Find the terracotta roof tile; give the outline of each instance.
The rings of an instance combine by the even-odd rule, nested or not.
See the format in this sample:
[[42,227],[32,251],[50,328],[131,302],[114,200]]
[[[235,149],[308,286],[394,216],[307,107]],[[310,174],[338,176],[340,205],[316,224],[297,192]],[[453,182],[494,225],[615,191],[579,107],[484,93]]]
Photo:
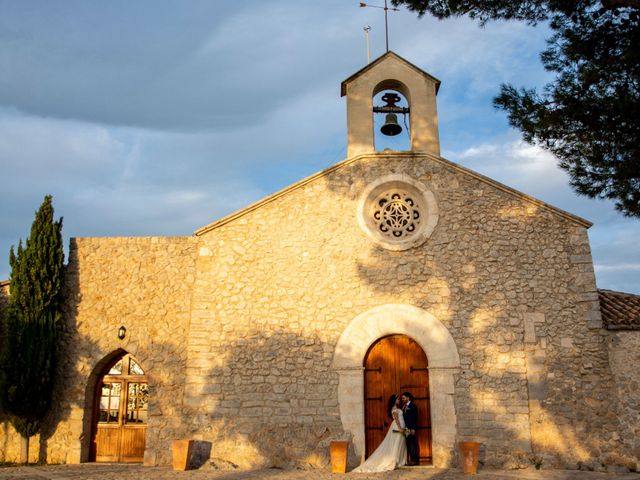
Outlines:
[[601,289],[598,290],[602,319],[607,329],[615,330],[617,329],[640,330],[640,295]]

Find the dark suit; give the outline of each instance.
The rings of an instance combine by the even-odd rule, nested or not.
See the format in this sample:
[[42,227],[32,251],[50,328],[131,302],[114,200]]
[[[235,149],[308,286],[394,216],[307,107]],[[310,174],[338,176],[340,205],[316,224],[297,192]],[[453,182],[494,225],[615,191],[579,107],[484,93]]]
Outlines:
[[[418,420],[418,410],[414,402],[410,401],[403,409],[406,428],[417,432]],[[408,456],[408,464],[419,464],[419,455],[417,439],[415,434],[406,437],[407,450]]]

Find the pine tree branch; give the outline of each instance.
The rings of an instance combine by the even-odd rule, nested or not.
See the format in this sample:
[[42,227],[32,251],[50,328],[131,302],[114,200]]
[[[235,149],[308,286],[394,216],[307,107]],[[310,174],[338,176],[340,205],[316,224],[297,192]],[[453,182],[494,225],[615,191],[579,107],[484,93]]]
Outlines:
[[617,7],[627,7],[636,9],[640,9],[640,0],[601,0],[602,7],[608,10],[611,10]]

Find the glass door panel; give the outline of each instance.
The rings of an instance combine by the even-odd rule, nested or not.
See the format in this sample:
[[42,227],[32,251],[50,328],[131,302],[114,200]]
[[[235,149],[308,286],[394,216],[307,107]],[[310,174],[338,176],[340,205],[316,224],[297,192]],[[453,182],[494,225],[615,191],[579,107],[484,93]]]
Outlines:
[[128,391],[127,408],[125,418],[126,424],[143,425],[147,423],[148,403],[149,392],[148,391],[148,384],[139,382],[133,383],[134,382],[128,384]]
[[102,386],[99,408],[98,424],[111,424],[115,425],[119,424],[120,399],[122,391],[122,384],[118,382],[104,382]]

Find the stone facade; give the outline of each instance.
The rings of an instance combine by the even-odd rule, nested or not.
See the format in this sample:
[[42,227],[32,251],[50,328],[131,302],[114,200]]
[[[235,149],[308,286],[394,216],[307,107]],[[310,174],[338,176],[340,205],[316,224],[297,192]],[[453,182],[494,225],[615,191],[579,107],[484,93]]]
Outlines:
[[[169,463],[171,458],[168,446],[173,438],[180,435],[180,399],[183,394],[187,352],[186,348],[191,306],[191,290],[195,281],[196,239],[192,237],[155,237],[151,238],[86,238],[72,239],[68,266],[65,275],[65,310],[60,343],[59,381],[54,396],[53,408],[41,435],[31,440],[30,461],[45,460],[54,463],[75,463],[88,460],[93,398],[98,374],[109,360],[122,351],[130,352],[140,361],[148,376],[151,394],[156,401],[150,403],[149,424],[146,439],[149,462]],[[19,457],[19,440],[8,423],[4,422],[0,433],[5,440],[0,445],[0,459],[15,462]],[[118,340],[117,331],[122,324],[128,329],[124,340]]]
[[619,429],[613,435],[621,447],[622,455],[618,452],[611,452],[608,460],[625,464],[631,467],[635,466],[635,471],[640,471],[640,368],[640,331],[618,331],[609,333],[607,340],[609,347],[609,358],[616,388],[618,408],[617,415],[620,425]]
[[[184,436],[213,441],[213,457],[245,467],[300,464],[325,465],[328,441],[357,434],[344,429],[338,391],[339,375],[332,365],[338,340],[350,323],[363,312],[385,304],[413,305],[437,319],[451,335],[459,355],[459,367],[453,374],[455,419],[451,442],[433,463],[444,466],[455,461],[455,440],[473,439],[482,442],[485,464],[524,467],[538,454],[549,465],[575,466],[632,461],[631,450],[621,450],[618,403],[609,401],[615,385],[610,369],[608,333],[599,327],[598,308],[585,224],[436,157],[414,154],[386,153],[357,157],[258,205],[200,231],[198,237],[74,239],[67,275],[67,296],[60,385],[45,442],[48,461],[73,462],[87,459],[92,395],[99,367],[120,350],[134,354],[149,375],[152,397],[145,461],[168,464],[170,439]],[[428,186],[438,200],[440,220],[429,240],[417,248],[396,252],[380,248],[362,231],[357,220],[358,202],[367,185],[390,171],[402,172]],[[5,459],[16,458],[18,444],[6,442]],[[123,342],[115,335],[120,324],[128,328]],[[362,445],[355,445],[355,462],[362,453]],[[633,405],[625,404],[627,415],[632,415]],[[32,448],[34,459],[43,454]]]
[[[268,402],[276,398],[284,413],[302,422],[331,423],[331,410],[319,401],[335,401],[336,381],[324,376],[337,339],[352,319],[365,310],[387,303],[414,305],[437,317],[454,337],[460,356],[460,370],[456,378],[456,411],[459,438],[480,440],[485,446],[489,465],[528,465],[533,446],[544,450],[549,462],[575,465],[592,457],[599,449],[613,449],[616,441],[609,431],[608,409],[594,416],[591,405],[607,397],[611,384],[604,333],[599,329],[597,297],[585,226],[511,193],[451,165],[424,155],[381,154],[366,156],[202,234],[198,273],[207,277],[194,292],[194,318],[202,318],[209,339],[227,325],[238,330],[238,318],[248,318],[240,337],[287,336],[317,345],[304,353],[294,348],[278,356],[283,365],[306,364],[318,371],[298,371],[296,382],[274,396],[272,385],[264,385],[265,395],[255,384],[249,388],[252,408],[234,418],[234,430],[242,422],[262,424],[243,415],[262,415],[277,422]],[[390,171],[402,172],[428,185],[438,199],[441,221],[425,245],[405,252],[388,252],[372,243],[354,221],[359,197],[367,185]],[[229,381],[235,376],[279,383],[275,372],[261,371],[258,363],[243,355],[226,365]],[[216,407],[212,414],[227,417],[243,402],[235,388],[215,394],[232,410]],[[219,359],[228,349],[215,350],[209,342],[208,354],[189,357]],[[566,370],[567,362],[591,370],[591,376]],[[218,367],[211,376],[200,381],[209,386],[219,375]],[[193,401],[196,406],[205,403],[205,395]],[[591,432],[587,439],[581,433],[581,428]],[[224,334],[225,348],[231,335]],[[532,421],[530,408],[538,416]]]
[[[169,464],[171,439],[190,438],[213,442],[211,457],[220,465],[243,467],[326,467],[329,441],[351,439],[351,465],[359,463],[364,453],[362,369],[364,355],[375,340],[393,333],[409,335],[422,347],[429,361],[435,466],[448,466],[457,463],[456,444],[462,440],[480,441],[484,465],[518,468],[541,462],[546,466],[601,468],[605,465],[635,466],[638,445],[627,437],[637,431],[637,395],[621,383],[630,372],[635,337],[613,338],[602,326],[587,233],[589,223],[429,153],[416,151],[371,153],[353,157],[200,230],[192,237],[162,238],[74,238],[67,273],[60,379],[53,411],[41,438],[32,442],[34,458],[71,463],[88,460],[94,391],[100,370],[123,351],[134,355],[148,374],[151,393],[145,464]],[[391,249],[371,238],[360,218],[363,199],[375,184],[388,176],[410,179],[425,195],[428,216],[438,214],[427,235],[407,249]],[[17,440],[4,423],[0,457],[9,461],[17,457]],[[122,324],[128,331],[123,341],[115,335]],[[393,57],[393,72],[405,68]],[[618,356],[618,344],[628,357]]]

